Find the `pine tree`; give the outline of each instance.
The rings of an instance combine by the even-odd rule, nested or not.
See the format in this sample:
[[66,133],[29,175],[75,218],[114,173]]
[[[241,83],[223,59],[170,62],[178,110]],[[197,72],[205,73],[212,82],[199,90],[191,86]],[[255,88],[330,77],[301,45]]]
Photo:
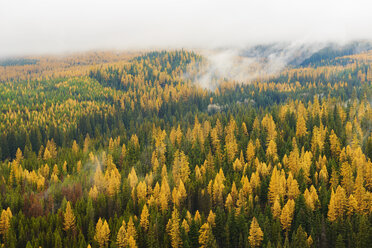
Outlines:
[[303,229],[301,225],[300,225],[295,233],[293,233],[292,243],[293,247],[299,247],[304,248],[309,247],[307,240],[307,234]]
[[336,243],[335,244],[335,248],[345,248],[345,244],[343,238],[341,234],[340,233],[337,237]]
[[251,246],[252,247],[258,247],[260,246],[263,239],[263,233],[255,217],[253,217],[252,221],[250,226],[249,235],[248,239]]

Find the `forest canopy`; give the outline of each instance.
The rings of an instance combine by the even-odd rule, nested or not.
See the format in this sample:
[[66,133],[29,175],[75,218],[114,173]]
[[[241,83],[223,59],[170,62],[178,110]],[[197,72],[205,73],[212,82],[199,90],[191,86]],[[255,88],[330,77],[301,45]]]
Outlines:
[[320,55],[309,59],[302,65],[288,67],[278,73],[264,75],[249,82],[242,82],[226,78],[218,79],[213,89],[202,88],[197,82],[208,65],[206,58],[196,52],[184,50],[121,53],[109,52],[93,52],[62,57],[44,56],[0,61],[0,244],[4,247],[226,247],[367,247],[372,243],[372,52],[339,54],[325,48]]

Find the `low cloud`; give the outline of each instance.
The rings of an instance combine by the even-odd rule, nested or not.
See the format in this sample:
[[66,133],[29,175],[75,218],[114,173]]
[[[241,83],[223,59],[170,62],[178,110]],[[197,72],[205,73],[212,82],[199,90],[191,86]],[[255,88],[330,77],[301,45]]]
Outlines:
[[279,72],[289,64],[297,65],[327,45],[324,43],[275,43],[271,44],[250,46],[243,48],[225,48],[209,50],[205,50],[201,52],[206,59],[206,65],[200,68],[200,72],[194,80],[194,82],[203,87],[212,90],[224,80],[236,81],[238,83],[248,83],[258,78],[264,78]]
[[109,0],[105,1],[93,0],[67,0],[61,1],[39,0],[13,0],[11,1],[0,1],[0,57],[18,55],[72,52],[99,49],[138,49],[197,48],[206,49],[222,47],[233,47],[239,50],[249,45],[264,43],[302,41],[299,43],[336,41],[340,43],[355,39],[371,39],[370,25],[372,21],[370,10],[372,6],[371,1],[357,0],[353,1],[327,0],[298,1],[286,0],[258,0],[246,1],[234,0],[230,1],[182,0],[178,1],[168,0]]

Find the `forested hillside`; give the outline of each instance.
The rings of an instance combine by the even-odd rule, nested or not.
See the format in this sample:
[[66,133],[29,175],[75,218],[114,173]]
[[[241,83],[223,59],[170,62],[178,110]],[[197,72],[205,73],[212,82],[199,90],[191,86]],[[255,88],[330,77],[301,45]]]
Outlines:
[[372,52],[336,57],[324,50],[320,59],[314,57],[301,66],[287,69],[247,83],[218,78],[218,86],[212,90],[200,87],[198,81],[208,64],[206,58],[193,51],[178,50],[141,53],[91,53],[58,57],[32,57],[0,61],[0,244],[5,247],[201,247],[369,247],[372,241]]

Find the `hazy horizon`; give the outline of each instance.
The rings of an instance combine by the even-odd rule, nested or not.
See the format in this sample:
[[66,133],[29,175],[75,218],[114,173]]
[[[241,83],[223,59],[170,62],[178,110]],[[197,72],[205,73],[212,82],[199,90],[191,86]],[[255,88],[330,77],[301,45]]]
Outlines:
[[245,47],[250,44],[281,42],[287,42],[298,44],[313,42],[319,43],[329,41],[343,43],[357,39],[372,39],[372,33],[367,33],[372,23],[372,16],[369,11],[372,4],[367,1],[319,1],[274,1],[270,0],[256,1],[212,1],[171,1],[167,0],[155,1],[144,0],[130,1],[118,1],[114,0],[102,1],[71,0],[59,1],[33,0],[0,1],[0,57],[41,54],[55,54],[95,50],[107,50],[187,48]]

